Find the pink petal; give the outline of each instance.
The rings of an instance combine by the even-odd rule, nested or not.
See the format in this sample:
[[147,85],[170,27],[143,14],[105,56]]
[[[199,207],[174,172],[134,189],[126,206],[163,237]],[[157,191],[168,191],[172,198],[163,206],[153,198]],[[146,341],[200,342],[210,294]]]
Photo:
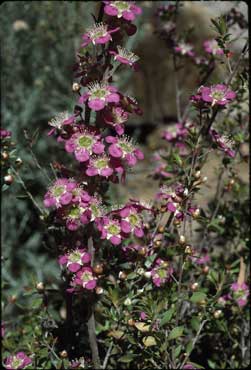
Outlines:
[[100,99],[91,99],[93,100],[88,100],[88,104],[89,108],[93,109],[94,111],[98,111],[102,110],[105,106],[105,101]]
[[98,143],[95,143],[92,147],[93,152],[96,154],[102,154],[104,151],[105,146],[100,142],[96,142]]
[[122,220],[120,224],[121,226],[121,230],[125,233],[130,233],[131,231],[131,225],[129,224],[130,223],[124,220]]
[[82,266],[77,263],[73,263],[68,265],[68,269],[72,272],[77,272],[81,267]]
[[112,93],[106,97],[106,101],[110,103],[112,102],[114,103],[118,103],[120,100],[120,96],[116,93]]
[[92,177],[90,176],[94,176],[98,175],[98,170],[96,168],[92,167],[88,167],[86,171],[86,175]]
[[123,153],[122,150],[115,144],[111,144],[113,145],[110,145],[108,150],[110,155],[113,157],[117,158],[121,158]]
[[80,162],[84,162],[88,161],[90,156],[89,155],[88,151],[84,149],[79,149],[81,150],[76,150],[75,152],[75,156],[78,161]]

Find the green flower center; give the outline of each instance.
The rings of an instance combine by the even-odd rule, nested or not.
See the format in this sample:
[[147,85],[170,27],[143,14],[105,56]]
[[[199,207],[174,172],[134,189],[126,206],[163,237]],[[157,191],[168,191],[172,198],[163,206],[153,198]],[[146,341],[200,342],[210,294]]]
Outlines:
[[97,161],[96,162],[96,168],[101,169],[107,167],[107,160],[105,159],[101,159]]
[[123,143],[119,143],[120,148],[124,151],[122,152],[131,153],[132,151],[132,147],[129,143],[121,142]]
[[120,229],[117,225],[113,224],[111,226],[110,224],[107,228],[107,232],[108,230],[109,234],[114,235],[116,235],[120,233]]
[[18,359],[17,357],[14,357],[12,361],[12,366],[15,370],[16,369],[21,365],[23,361],[22,359]]
[[54,190],[52,191],[54,196],[57,197],[61,196],[64,192],[65,191],[65,187],[63,186],[56,186],[52,189]]
[[81,277],[81,280],[84,282],[88,282],[90,279],[91,281],[92,275],[90,272],[87,271],[83,273]]
[[72,208],[69,213],[69,217],[74,219],[74,218],[76,219],[80,217],[80,209],[76,207],[74,208]]
[[215,91],[211,93],[211,97],[216,100],[221,100],[223,97],[224,99],[225,93],[221,91]]
[[97,217],[99,214],[99,210],[97,206],[95,205],[91,205],[91,207],[90,207],[92,212],[95,217]]
[[136,214],[132,214],[129,216],[129,220],[130,224],[132,224],[134,226],[138,224],[139,219],[137,215]]
[[81,256],[79,252],[74,252],[70,254],[69,257],[70,262],[74,262],[72,263],[78,262],[81,258]]
[[78,142],[79,146],[83,148],[87,148],[91,147],[93,143],[93,139],[89,136],[81,136],[78,140]]
[[167,274],[166,271],[167,270],[162,269],[158,270],[158,274],[160,278],[166,278]]
[[91,94],[91,97],[92,99],[96,98],[103,99],[105,98],[107,94],[107,90],[105,89],[99,89],[95,91]]
[[116,1],[111,4],[113,5],[121,12],[126,11],[124,10],[129,10],[130,8],[130,4],[127,3],[129,2],[123,1]]

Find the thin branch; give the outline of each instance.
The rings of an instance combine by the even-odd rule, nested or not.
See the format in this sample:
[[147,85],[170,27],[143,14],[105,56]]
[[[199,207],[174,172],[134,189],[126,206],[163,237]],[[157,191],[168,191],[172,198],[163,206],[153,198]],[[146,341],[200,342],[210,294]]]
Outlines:
[[113,342],[111,342],[105,357],[102,367],[102,369],[106,369],[107,364],[112,350],[113,344]]

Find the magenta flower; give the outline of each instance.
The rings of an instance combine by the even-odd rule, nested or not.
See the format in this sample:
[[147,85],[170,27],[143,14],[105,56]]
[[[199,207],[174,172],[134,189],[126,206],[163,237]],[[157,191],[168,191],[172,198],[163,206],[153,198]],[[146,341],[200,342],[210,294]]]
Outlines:
[[106,142],[111,144],[108,150],[111,157],[116,158],[123,159],[129,166],[133,166],[136,165],[137,161],[140,160],[144,159],[144,156],[142,152],[138,149],[136,149],[132,141],[126,137],[119,137],[107,136],[105,140],[106,140]]
[[199,90],[199,91],[201,98],[204,102],[211,103],[212,106],[217,105],[224,106],[230,102],[236,97],[236,93],[228,88],[226,85],[221,84],[217,84],[210,87],[206,87],[202,86]]
[[79,249],[79,248],[69,252],[66,254],[59,257],[59,264],[63,265],[65,264],[69,271],[73,272],[77,272],[84,265],[89,263],[91,259],[91,257],[89,253],[84,249]]
[[174,48],[175,51],[183,56],[187,55],[192,57],[196,55],[195,54],[193,50],[193,46],[190,44],[183,42],[179,42]]
[[182,199],[180,198],[179,189],[177,189],[174,191],[170,188],[164,185],[160,189],[160,191],[156,194],[156,198],[159,199],[164,200],[165,205],[167,210],[172,213],[174,213],[174,216],[178,218],[182,217],[182,213],[180,211],[180,203]]
[[112,103],[118,103],[120,99],[120,95],[117,93],[117,89],[114,87],[101,82],[101,83],[97,81],[91,83],[86,87],[88,88],[88,92],[83,95],[79,98],[79,103],[82,104],[86,102],[87,100],[89,108],[95,111],[99,111],[103,109],[107,104]]
[[185,124],[181,123],[176,123],[175,125],[169,128],[163,132],[162,137],[164,139],[169,142],[173,142],[178,140],[182,140],[186,138],[188,134],[188,128],[189,128],[193,125],[190,123]]
[[143,311],[141,312],[140,313],[140,319],[144,321],[145,320],[147,319],[147,314]]
[[163,260],[159,258],[158,258],[153,269],[151,270],[151,274],[152,280],[155,286],[159,287],[164,284],[170,279],[170,275],[173,273],[173,269],[169,264],[169,262]]
[[111,166],[109,158],[105,155],[103,155],[99,157],[94,157],[90,159],[86,172],[86,175],[90,177],[99,175],[100,176],[105,177],[107,178],[113,174],[113,169]]
[[75,120],[75,116],[74,115],[70,115],[67,111],[60,113],[48,122],[48,123],[52,128],[48,133],[49,136],[53,134],[56,130],[60,130],[64,127],[62,126],[73,124]]
[[122,219],[121,222],[121,230],[125,233],[129,233],[133,232],[136,237],[142,238],[144,235],[144,228],[143,221],[139,214],[139,210],[135,207],[131,205],[127,205],[119,211],[119,214]]
[[206,40],[203,44],[203,46],[206,52],[213,55],[223,55],[224,53],[223,49],[220,48],[217,41],[214,39],[210,39],[212,40]]
[[230,138],[225,135],[223,135],[223,136],[217,133],[218,132],[212,129],[209,132],[213,141],[217,144],[218,149],[222,151],[227,155],[232,158],[234,158],[236,153],[235,152],[232,148],[232,147],[234,143]]
[[7,130],[1,128],[0,131],[0,138],[1,138],[5,139],[3,138],[8,138],[12,136],[12,135],[11,131]]
[[249,295],[249,289],[246,283],[240,283],[236,282],[231,285],[231,288],[233,292],[233,297],[234,299],[237,303],[239,307],[244,307],[247,303],[247,299]]
[[93,275],[93,271],[91,267],[84,267],[79,271],[78,271],[74,277],[71,285],[74,287],[80,286],[88,290],[93,290],[96,286],[96,282],[97,278]]
[[135,64],[139,59],[139,57],[130,51],[129,51],[125,49],[120,46],[117,46],[117,52],[113,51],[110,51],[110,54],[114,56],[114,60],[117,61],[121,62],[120,63],[128,65],[132,67],[136,68],[136,64]]
[[122,239],[121,232],[122,234],[122,229],[119,220],[111,218],[105,216],[101,218],[96,220],[97,229],[101,232],[101,239],[106,239],[110,241],[113,245],[118,245],[121,243]]
[[106,108],[103,112],[103,118],[106,124],[107,124],[114,128],[117,134],[119,135],[123,135],[124,131],[124,124],[128,119],[129,114],[123,109],[120,107],[116,107],[112,106],[111,109]]
[[55,181],[54,185],[50,187],[46,194],[45,193],[44,202],[44,206],[48,208],[54,206],[58,208],[64,205],[68,205],[72,200],[73,196],[72,192],[77,188],[77,183],[73,180],[71,180],[66,178],[62,178]]
[[94,45],[99,44],[104,44],[112,40],[111,34],[118,31],[119,27],[114,29],[108,30],[108,25],[101,23],[96,23],[93,27],[89,28],[85,34],[82,37],[84,41],[82,45],[80,46],[85,47],[88,45],[92,42]]
[[5,361],[4,365],[6,369],[12,370],[17,369],[21,369],[26,368],[30,363],[31,365],[32,361],[24,352],[19,352],[15,355],[13,355],[6,358]]
[[105,5],[104,10],[105,14],[109,15],[110,16],[115,16],[118,18],[123,18],[128,21],[134,21],[137,15],[141,14],[142,12],[141,8],[135,5],[136,4],[132,1],[104,1]]
[[84,162],[88,161],[91,155],[94,154],[102,154],[104,151],[104,146],[101,142],[100,139],[100,135],[94,134],[93,132],[86,130],[84,130],[84,131],[73,134],[71,138],[65,142],[65,150],[69,153],[70,153],[74,152],[75,158],[80,162]]

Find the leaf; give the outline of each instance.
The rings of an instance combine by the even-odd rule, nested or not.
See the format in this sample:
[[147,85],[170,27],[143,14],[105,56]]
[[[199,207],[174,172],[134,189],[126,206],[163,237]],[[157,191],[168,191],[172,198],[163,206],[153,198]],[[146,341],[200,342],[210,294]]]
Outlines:
[[206,299],[207,297],[205,293],[201,292],[194,292],[190,299],[191,302],[196,303],[200,302],[201,301]]
[[200,320],[195,316],[193,316],[191,320],[191,326],[194,331],[198,331],[200,326]]
[[165,312],[160,322],[160,327],[164,325],[170,321],[175,310],[174,308],[170,308],[169,310]]
[[129,354],[125,355],[119,358],[118,361],[124,363],[129,363],[137,356],[134,354]]
[[181,351],[182,347],[182,345],[179,345],[176,349],[175,347],[174,354],[174,356],[176,359],[179,355]]
[[117,330],[112,330],[114,331],[110,331],[108,334],[109,337],[114,337],[116,339],[121,339],[123,337],[124,333],[123,331]]
[[143,341],[143,343],[146,347],[150,347],[151,346],[157,345],[157,343],[154,337],[152,336],[147,336],[149,337],[144,337],[142,341]]
[[180,327],[177,327],[173,329],[172,330],[169,335],[168,337],[168,341],[169,340],[175,339],[179,337],[183,334],[184,327],[182,326],[178,326]]
[[134,326],[140,331],[143,332],[148,332],[150,329],[150,325],[148,325],[144,323],[138,322],[136,322]]

